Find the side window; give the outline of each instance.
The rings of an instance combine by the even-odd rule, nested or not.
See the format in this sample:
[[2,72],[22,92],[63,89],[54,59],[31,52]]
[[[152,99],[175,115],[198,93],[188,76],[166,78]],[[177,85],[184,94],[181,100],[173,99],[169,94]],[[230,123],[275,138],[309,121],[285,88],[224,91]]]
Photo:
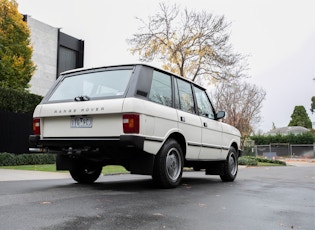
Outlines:
[[180,109],[180,102],[179,95],[178,84],[176,78],[173,79],[175,79],[174,82],[174,99],[175,107],[176,109]]
[[193,96],[192,91],[191,84],[187,82],[180,79],[177,79],[177,84],[179,95],[179,99],[180,109],[186,112],[193,113],[197,113],[195,112]]
[[194,89],[197,102],[197,106],[199,115],[212,119],[214,119],[214,112],[212,106],[206,93],[203,89],[202,91],[201,89],[194,86]]
[[168,75],[157,71],[153,71],[153,77],[150,91],[149,95],[149,99],[154,102],[164,105],[168,106],[172,106],[172,96],[171,77]]

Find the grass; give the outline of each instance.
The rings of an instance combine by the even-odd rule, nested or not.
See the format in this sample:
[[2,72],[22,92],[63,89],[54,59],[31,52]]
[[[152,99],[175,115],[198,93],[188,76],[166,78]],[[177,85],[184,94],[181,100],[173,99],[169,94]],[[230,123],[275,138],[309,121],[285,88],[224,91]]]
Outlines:
[[[5,169],[24,170],[40,171],[51,172],[68,172],[66,171],[56,171],[56,165],[54,164],[48,164],[44,165],[29,165],[11,166],[1,166],[0,169]],[[102,174],[115,174],[126,173],[128,172],[125,168],[121,166],[116,166],[111,165],[103,167]]]
[[26,170],[39,171],[52,172],[56,172],[56,168],[55,164],[47,164],[43,165],[27,165],[11,166],[1,166],[0,168],[3,169],[7,169],[22,170]]

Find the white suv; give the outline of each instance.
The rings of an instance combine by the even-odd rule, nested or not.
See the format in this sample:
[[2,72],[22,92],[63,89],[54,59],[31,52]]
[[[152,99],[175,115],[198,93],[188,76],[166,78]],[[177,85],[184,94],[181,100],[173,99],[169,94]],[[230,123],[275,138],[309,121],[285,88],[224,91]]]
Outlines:
[[76,70],[63,73],[35,110],[33,123],[34,135],[30,136],[30,149],[52,153],[57,153],[57,170],[69,170],[73,179],[80,183],[93,183],[99,176],[104,165],[123,165],[130,173],[149,175],[162,187],[167,188],[175,187],[181,182],[183,167],[191,167],[196,170],[205,169],[206,175],[220,175],[222,181],[234,181],[238,171],[238,158],[241,154],[240,147],[240,132],[233,127],[219,121],[226,114],[221,111],[216,113],[204,88],[173,74],[151,66],[142,64],[135,64]]

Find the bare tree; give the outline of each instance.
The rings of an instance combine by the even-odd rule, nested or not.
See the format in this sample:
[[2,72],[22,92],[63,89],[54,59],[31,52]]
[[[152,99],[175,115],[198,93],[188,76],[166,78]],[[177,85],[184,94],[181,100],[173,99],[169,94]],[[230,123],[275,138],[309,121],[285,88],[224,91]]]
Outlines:
[[262,103],[266,96],[265,90],[256,86],[256,85],[245,82],[237,81],[231,82],[223,82],[217,85],[215,90],[213,93],[213,100],[215,100],[215,107],[220,110],[224,110],[226,112],[226,116],[223,121],[232,125],[239,129],[241,133],[244,140],[250,135],[254,132],[255,125],[261,120],[260,114],[262,106]]
[[200,80],[198,81],[225,80],[235,79],[242,76],[243,72],[246,68],[245,57],[237,53],[234,53],[232,47],[229,43],[230,33],[230,23],[226,22],[224,16],[215,16],[204,11],[200,12],[181,10],[178,5],[169,6],[164,3],[160,3],[160,11],[153,16],[149,17],[147,21],[138,18],[143,25],[139,29],[139,33],[134,34],[132,38],[127,40],[131,48],[131,53],[139,55],[140,61],[149,62],[155,60],[162,61],[164,69],[176,73],[193,81]]

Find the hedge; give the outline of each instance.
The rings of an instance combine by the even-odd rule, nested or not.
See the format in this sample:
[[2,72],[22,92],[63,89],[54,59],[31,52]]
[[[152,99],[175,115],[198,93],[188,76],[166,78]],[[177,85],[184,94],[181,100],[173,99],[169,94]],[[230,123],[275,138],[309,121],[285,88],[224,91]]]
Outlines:
[[313,144],[315,141],[315,136],[313,133],[309,132],[301,134],[293,135],[295,134],[283,135],[277,134],[279,135],[274,135],[262,136],[264,135],[252,136],[249,138],[252,140],[254,140],[256,145],[268,145],[271,143],[280,143],[299,144]]
[[8,112],[21,113],[33,113],[34,109],[35,109],[36,105],[40,103],[42,99],[42,96],[37,95],[29,93],[30,92],[23,92],[18,90],[6,88],[1,88],[0,86],[0,110]]
[[51,154],[21,154],[17,155],[9,153],[0,153],[0,166],[7,166],[26,165],[32,165],[49,164],[53,164],[57,161],[55,155]]

